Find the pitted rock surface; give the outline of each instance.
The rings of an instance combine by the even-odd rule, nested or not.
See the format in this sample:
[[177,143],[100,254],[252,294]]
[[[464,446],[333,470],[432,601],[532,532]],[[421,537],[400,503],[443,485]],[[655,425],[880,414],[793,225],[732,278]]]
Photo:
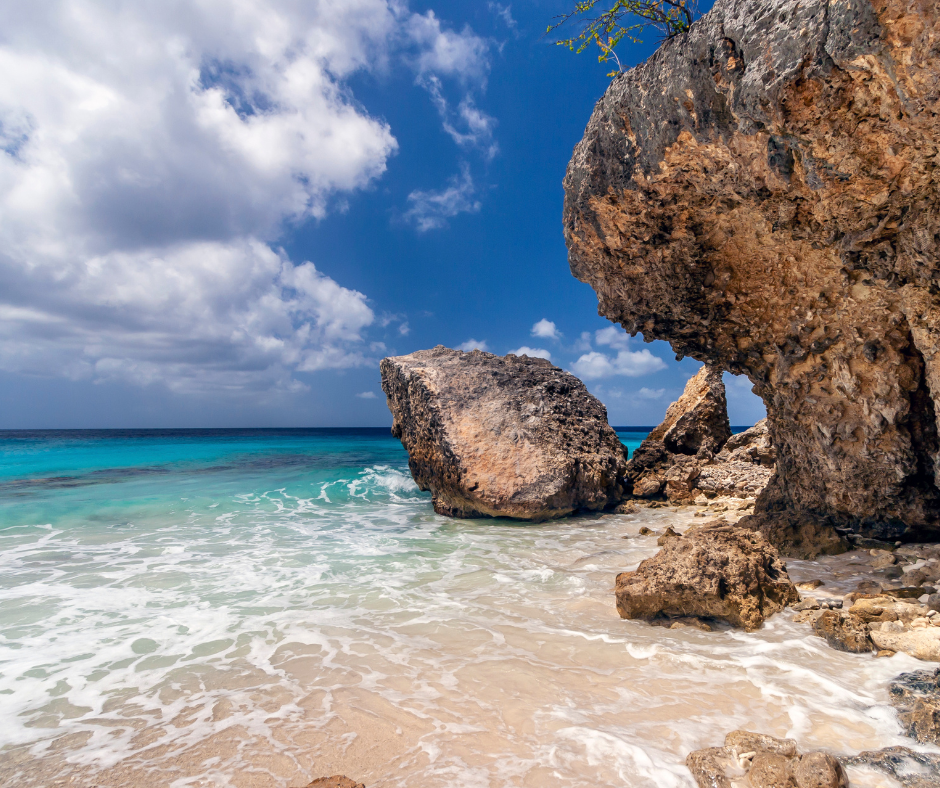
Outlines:
[[500,357],[479,351],[467,353],[439,347],[381,361],[382,384],[393,418],[392,431],[408,451],[410,470],[420,489],[432,491],[435,512],[456,517],[486,516],[541,520],[565,516],[579,509],[600,510],[616,506],[623,498],[624,448],[607,421],[606,409],[578,379],[542,359],[512,356]]
[[816,751],[800,754],[793,739],[779,739],[768,735],[739,730],[727,734],[724,747],[713,747],[691,752],[685,761],[699,788],[734,788],[745,785],[755,788],[849,788],[847,776],[838,759],[828,753]]
[[749,631],[757,630],[766,618],[800,599],[776,551],[760,534],[725,524],[715,523],[692,529],[683,536],[661,541],[662,548],[657,555],[640,563],[636,571],[620,573],[616,579],[616,603],[620,617],[632,619],[651,619],[661,616],[690,616],[719,619]]
[[701,370],[689,380],[680,398],[669,406],[663,421],[646,438],[652,441],[661,441],[667,451],[676,454],[695,455],[701,451],[716,454],[732,435],[727,410],[726,394],[721,370],[713,367],[703,366]]
[[889,690],[891,701],[898,711],[898,717],[907,735],[924,744],[940,744],[940,670],[932,670],[901,674],[891,683]]
[[572,273],[597,291],[600,313],[646,339],[667,339],[676,352],[748,377],[767,406],[772,442],[777,451],[776,474],[758,500],[755,516],[772,537],[775,526],[796,530],[824,522],[882,540],[938,539],[940,532],[940,446],[937,421],[940,392],[940,166],[940,9],[930,0],[720,0],[688,33],[669,40],[645,63],[614,79],[597,106],[567,170],[564,225]]

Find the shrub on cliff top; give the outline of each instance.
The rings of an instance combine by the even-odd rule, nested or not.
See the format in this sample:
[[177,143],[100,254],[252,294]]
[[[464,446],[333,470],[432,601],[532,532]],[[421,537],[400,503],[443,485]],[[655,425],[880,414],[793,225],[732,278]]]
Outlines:
[[556,22],[548,27],[547,32],[551,33],[563,25],[570,23],[580,25],[580,32],[576,35],[556,42],[578,53],[582,52],[590,46],[595,45],[600,49],[599,62],[606,62],[613,57],[618,69],[608,75],[612,77],[623,70],[620,60],[614,50],[624,39],[632,43],[641,43],[640,34],[649,29],[653,29],[666,39],[687,31],[697,15],[697,0],[617,0],[610,6],[610,0],[577,0],[573,10],[556,18]]

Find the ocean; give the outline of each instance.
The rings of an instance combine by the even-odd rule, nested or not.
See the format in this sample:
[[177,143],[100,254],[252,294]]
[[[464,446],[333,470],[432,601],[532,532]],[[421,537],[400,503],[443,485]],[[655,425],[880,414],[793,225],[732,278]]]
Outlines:
[[[625,786],[667,788],[694,785],[683,761],[690,750],[720,744],[726,732],[744,727],[844,753],[911,742],[903,737],[886,693],[890,677],[924,665],[902,654],[887,660],[832,651],[787,612],[776,616],[759,632],[670,630],[618,618],[612,596],[614,576],[657,552],[655,536],[639,536],[640,528],[686,527],[695,520],[693,509],[645,509],[630,515],[594,514],[541,524],[439,518],[410,478],[405,451],[386,429],[334,430],[22,431],[0,433],[0,786],[302,786],[315,777],[343,772],[371,786]],[[822,576],[828,569],[812,562],[789,562],[793,576]],[[633,449],[647,432],[637,428],[618,432]]]

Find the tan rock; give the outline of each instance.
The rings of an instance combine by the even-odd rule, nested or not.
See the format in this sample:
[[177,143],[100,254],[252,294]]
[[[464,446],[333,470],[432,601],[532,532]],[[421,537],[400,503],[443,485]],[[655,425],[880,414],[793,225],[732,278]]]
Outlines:
[[793,774],[798,788],[848,788],[849,784],[848,778],[844,769],[838,760],[830,754],[822,752],[814,752],[803,755],[793,767]]
[[435,512],[456,517],[488,516],[540,520],[564,516],[580,509],[599,510],[614,507],[623,498],[624,448],[607,421],[606,409],[577,378],[539,358],[494,355],[477,351],[466,353],[439,347],[381,361],[383,389],[394,418],[392,430],[408,451],[411,472],[420,489],[431,491]]
[[779,754],[771,752],[758,752],[753,759],[747,774],[748,784],[754,788],[792,788],[793,775],[791,765],[791,759]]
[[660,616],[690,616],[721,619],[751,632],[760,627],[765,618],[799,598],[798,593],[787,575],[785,566],[771,546],[758,534],[724,524],[703,526],[664,541],[662,550],[655,556],[642,562],[636,571],[618,574],[616,585],[617,609],[622,618],[651,619]]
[[690,753],[685,761],[699,788],[808,788],[848,788],[848,780],[845,771],[837,759],[830,754],[817,751],[800,755],[795,741],[744,731],[735,731],[727,735],[724,746],[708,748]]
[[940,306],[937,228],[940,224],[940,168],[936,167],[940,134],[940,15],[936,1],[868,0],[834,4],[828,0],[720,0],[689,32],[666,41],[651,59],[613,80],[595,109],[565,177],[564,229],[572,274],[596,290],[600,313],[647,340],[667,340],[676,353],[748,377],[767,406],[770,436],[778,454],[775,475],[761,493],[752,522],[773,536],[779,524],[799,531],[811,524],[844,526],[879,540],[940,537]]
[[852,653],[866,653],[872,651],[872,641],[869,635],[869,627],[861,618],[853,614],[835,610],[826,610],[812,622],[815,633],[824,639],[832,648]]
[[316,779],[307,785],[306,788],[365,788],[364,783],[358,783],[353,780],[342,775],[336,775],[329,777],[324,777]]
[[662,423],[649,433],[648,440],[662,442],[667,451],[675,454],[694,455],[703,450],[713,453],[717,452],[732,435],[727,412],[727,403],[721,370],[704,366],[687,384],[681,397],[669,406]]
[[910,630],[899,632],[889,632],[873,628],[870,633],[871,639],[879,649],[901,651],[922,660],[940,662],[940,626],[922,629]]
[[797,742],[792,739],[781,739],[768,735],[742,730],[736,730],[726,735],[725,745],[732,748],[738,755],[752,751],[773,753],[789,758],[797,756]]

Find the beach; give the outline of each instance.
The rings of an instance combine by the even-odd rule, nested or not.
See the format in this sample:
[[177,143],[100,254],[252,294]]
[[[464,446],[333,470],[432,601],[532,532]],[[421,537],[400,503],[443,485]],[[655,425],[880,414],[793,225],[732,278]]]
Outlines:
[[[907,744],[887,697],[890,678],[924,664],[901,653],[889,660],[834,651],[788,611],[771,618],[760,631],[668,629],[618,618],[613,599],[613,577],[659,551],[655,533],[696,523],[696,507],[640,508],[634,515],[594,514],[538,524],[440,518],[409,477],[406,452],[386,431],[214,431],[4,434],[0,592],[0,692],[3,698],[0,786],[302,786],[317,776],[343,772],[371,786],[693,786],[684,758],[690,750],[720,744],[726,731],[742,728],[798,739],[802,746],[844,753]],[[850,556],[816,562],[787,561],[793,580],[819,576],[834,593],[854,587]],[[870,783],[855,770],[852,785],[890,785],[882,775]],[[634,449],[645,431],[619,434]]]

